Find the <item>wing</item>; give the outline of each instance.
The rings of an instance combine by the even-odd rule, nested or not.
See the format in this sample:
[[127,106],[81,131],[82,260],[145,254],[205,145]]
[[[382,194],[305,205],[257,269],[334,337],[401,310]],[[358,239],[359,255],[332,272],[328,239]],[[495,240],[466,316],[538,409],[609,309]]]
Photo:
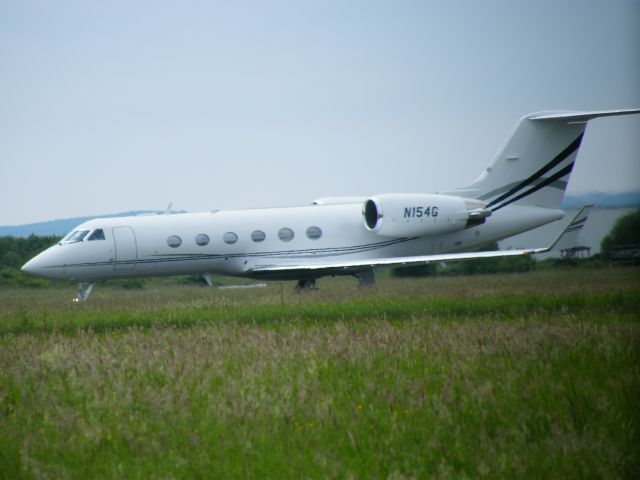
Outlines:
[[558,237],[552,246],[552,249],[557,250],[563,250],[570,249],[578,245],[578,239],[579,235],[586,223],[591,209],[594,205],[587,205],[580,210],[580,211],[567,226],[562,233],[562,235]]
[[574,218],[548,247],[533,249],[521,249],[475,252],[452,253],[418,256],[397,257],[343,261],[339,261],[299,263],[285,263],[256,265],[248,271],[256,275],[272,276],[283,275],[312,275],[316,273],[324,275],[329,274],[343,274],[380,267],[393,267],[419,265],[437,262],[463,260],[479,258],[490,258],[536,254],[548,252],[555,248],[566,235],[574,235],[576,225],[584,225],[590,205],[582,208]]

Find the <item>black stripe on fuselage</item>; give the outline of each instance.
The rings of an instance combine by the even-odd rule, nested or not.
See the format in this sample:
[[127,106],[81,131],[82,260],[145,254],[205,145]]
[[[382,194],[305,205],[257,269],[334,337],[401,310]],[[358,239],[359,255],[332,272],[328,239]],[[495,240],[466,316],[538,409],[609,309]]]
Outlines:
[[[487,204],[487,207],[490,208],[520,191],[530,185],[563,161],[579,148],[584,134],[582,133],[568,146],[552,160],[536,172],[524,180],[508,191],[498,197]],[[502,205],[496,209],[501,208],[505,205]]]
[[169,263],[182,261],[215,260],[235,258],[248,258],[252,257],[273,258],[283,257],[304,258],[318,258],[364,252],[378,249],[414,240],[420,237],[403,237],[403,238],[369,244],[357,245],[342,247],[330,247],[318,249],[308,249],[264,252],[248,253],[204,254],[196,253],[153,255],[149,258],[142,259],[120,260],[112,260],[100,262],[90,262],[62,265],[51,265],[46,268],[106,266],[116,266],[146,264]]

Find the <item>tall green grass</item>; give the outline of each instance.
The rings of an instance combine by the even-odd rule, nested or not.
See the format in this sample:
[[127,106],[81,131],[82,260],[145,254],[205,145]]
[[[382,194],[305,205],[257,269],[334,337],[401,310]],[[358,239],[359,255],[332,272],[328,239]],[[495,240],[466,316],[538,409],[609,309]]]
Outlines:
[[314,303],[291,306],[285,305],[245,305],[209,306],[205,305],[183,309],[170,309],[155,311],[119,312],[95,311],[90,307],[78,306],[76,312],[50,313],[42,312],[33,314],[25,311],[21,316],[6,318],[0,324],[0,335],[34,333],[72,333],[85,330],[96,332],[106,332],[134,327],[150,328],[176,327],[181,328],[233,321],[255,325],[262,325],[295,320],[310,322],[333,322],[341,320],[369,321],[374,320],[402,320],[413,317],[432,317],[440,319],[483,319],[488,317],[510,319],[533,315],[539,318],[552,317],[567,311],[577,314],[640,312],[640,295],[628,292],[586,294],[582,293],[559,295],[522,294],[505,297],[489,297],[470,299],[449,297],[426,299],[415,299],[368,298],[335,303]]
[[254,293],[179,288],[133,292],[101,291],[85,305],[70,305],[66,299],[19,290],[0,292],[0,471],[3,478],[234,478],[349,477],[353,478],[490,477],[637,477],[640,472],[640,303],[638,270],[610,270],[598,279],[571,272],[458,279],[381,282],[377,290],[358,291],[344,280],[322,282],[320,291],[297,296],[274,285]]

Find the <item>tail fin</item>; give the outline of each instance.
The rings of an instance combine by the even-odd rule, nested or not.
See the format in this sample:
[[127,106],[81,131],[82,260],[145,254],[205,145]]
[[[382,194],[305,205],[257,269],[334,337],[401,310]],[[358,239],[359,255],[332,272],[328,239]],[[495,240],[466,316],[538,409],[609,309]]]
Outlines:
[[484,200],[493,212],[512,204],[544,207],[556,209],[560,207],[588,121],[598,117],[640,113],[640,109],[588,112],[556,112],[531,114],[522,118],[511,135],[499,150],[495,158],[475,182],[466,188],[458,189],[447,193]]

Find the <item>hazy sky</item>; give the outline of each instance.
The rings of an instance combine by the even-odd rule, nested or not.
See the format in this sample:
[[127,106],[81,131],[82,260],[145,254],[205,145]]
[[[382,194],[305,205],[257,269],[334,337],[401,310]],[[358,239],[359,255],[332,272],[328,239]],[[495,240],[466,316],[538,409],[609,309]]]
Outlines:
[[[478,176],[522,115],[541,110],[579,110],[640,107],[640,1],[406,1],[285,1],[121,2],[0,0],[0,225],[140,209],[164,209],[167,204],[189,211],[302,204],[322,196],[435,191],[468,184]],[[569,186],[571,193],[640,189],[640,116],[596,120],[590,124]]]

